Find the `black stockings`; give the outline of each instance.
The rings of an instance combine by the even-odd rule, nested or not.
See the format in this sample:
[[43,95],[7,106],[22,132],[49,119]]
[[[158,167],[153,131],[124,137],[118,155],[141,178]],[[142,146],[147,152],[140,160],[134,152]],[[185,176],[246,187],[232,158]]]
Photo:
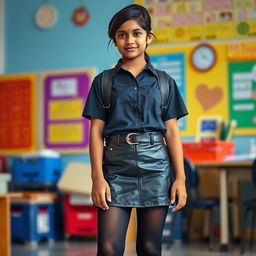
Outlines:
[[125,241],[126,233],[130,217],[131,208],[110,207],[109,209],[105,211],[99,208],[98,213],[98,251],[97,256],[119,256],[123,255],[125,246]]
[[[131,212],[131,208],[114,207],[110,207],[109,210],[104,211],[99,208],[98,215],[98,256],[122,256],[124,252],[125,244],[125,240],[126,234]],[[162,234],[165,221],[168,209],[168,206],[161,206],[159,207],[137,208],[137,237],[136,250],[138,256],[160,256],[162,247]]]
[[162,244],[162,234],[167,213],[169,207],[152,207],[148,208],[137,208],[137,235],[136,250],[138,256],[161,256]]

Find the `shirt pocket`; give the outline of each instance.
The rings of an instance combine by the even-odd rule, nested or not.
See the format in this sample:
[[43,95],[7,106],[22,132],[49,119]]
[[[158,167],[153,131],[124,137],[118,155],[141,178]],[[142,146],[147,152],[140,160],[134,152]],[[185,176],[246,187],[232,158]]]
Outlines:
[[160,88],[159,90],[158,86],[155,86],[151,88],[148,88],[148,110],[150,114],[155,114],[153,113],[160,114],[161,114],[161,99]]
[[121,84],[121,83],[112,87],[111,94],[111,105],[115,107],[116,108],[122,108],[125,106],[132,106],[132,105],[134,98],[133,92],[132,88],[130,84]]

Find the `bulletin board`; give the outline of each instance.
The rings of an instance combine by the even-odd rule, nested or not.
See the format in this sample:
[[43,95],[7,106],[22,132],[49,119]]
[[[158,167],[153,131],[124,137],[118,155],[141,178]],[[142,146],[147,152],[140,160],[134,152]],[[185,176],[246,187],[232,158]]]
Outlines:
[[240,133],[256,133],[256,61],[239,61],[237,62],[230,62],[229,65],[229,109],[230,119],[235,119],[237,122],[237,128]]
[[256,11],[255,0],[182,0],[136,0],[133,2],[144,5],[148,9],[152,19],[152,26],[156,38],[152,43],[169,43],[192,42],[204,40],[232,39],[235,38],[251,38],[256,36]]
[[225,43],[212,45],[216,52],[217,60],[214,66],[206,72],[201,72],[192,67],[191,60],[191,54],[197,45],[185,45],[177,47],[149,47],[148,52],[154,65],[158,68],[166,71],[175,79],[184,98],[189,114],[186,118],[181,118],[185,121],[181,126],[181,134],[187,136],[194,136],[197,132],[197,120],[204,116],[214,117],[212,116],[220,115],[223,121],[232,120],[236,120],[237,124],[234,135],[247,135],[256,133],[256,52],[256,46],[251,42],[239,42],[230,44]]
[[[176,60],[177,56],[183,56],[183,61],[178,67],[180,68],[169,69],[169,74],[176,79],[179,85],[179,81],[183,81],[184,92],[181,91],[184,97],[189,114],[185,119],[185,124],[181,130],[181,134],[184,136],[194,136],[197,131],[197,120],[202,116],[215,116],[220,113],[223,120],[228,120],[228,76],[227,53],[227,44],[218,44],[213,46],[217,55],[217,62],[213,68],[206,72],[199,72],[192,67],[190,59],[191,53],[195,46],[193,45],[185,45],[178,47],[170,47],[166,48],[160,47],[152,47],[147,50],[153,61],[156,57],[160,61],[160,56],[164,59],[169,59],[168,65],[174,64],[178,64]],[[165,68],[162,65],[161,68]],[[187,94],[184,94],[185,90]]]
[[0,109],[1,107],[0,116],[0,154],[16,154],[23,153],[34,150],[36,147],[35,136],[36,138],[36,130],[35,119],[36,107],[35,103],[36,93],[36,74],[26,74],[18,75],[4,75],[0,76]]
[[74,153],[87,152],[89,144],[89,121],[81,116],[86,99],[88,95],[94,71],[93,67],[87,69],[55,71],[41,73],[41,79],[42,93],[43,97],[41,110],[42,116],[42,128],[41,126],[43,137],[41,141],[42,147],[56,150],[63,153]]

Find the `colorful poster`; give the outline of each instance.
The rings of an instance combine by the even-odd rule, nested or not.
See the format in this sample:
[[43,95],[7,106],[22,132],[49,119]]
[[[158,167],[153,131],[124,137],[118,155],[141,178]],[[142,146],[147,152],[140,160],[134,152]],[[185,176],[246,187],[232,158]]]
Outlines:
[[84,69],[86,70],[68,71],[44,73],[42,76],[43,98],[43,147],[54,149],[64,153],[77,152],[83,152],[88,150],[89,138],[89,121],[81,116],[86,98],[88,94],[93,74],[93,69]]
[[255,61],[250,61],[246,62],[233,62],[229,63],[229,118],[237,121],[237,129],[242,131],[247,129],[247,133],[253,132],[254,134],[256,131],[256,65]]
[[[135,0],[134,2],[145,6],[148,10],[152,18],[152,26],[156,37],[153,43],[157,44],[162,43],[191,42],[205,40],[213,40],[239,38],[250,38],[256,36],[256,0],[183,0]],[[168,36],[164,37],[162,32],[167,29],[170,32]]]
[[34,150],[36,146],[35,143],[35,96],[36,74],[25,74],[23,75],[6,75],[0,76],[0,106],[1,110],[0,115],[0,154],[13,154],[22,153]]
[[[186,99],[185,76],[185,61],[184,54],[182,53],[170,53],[168,54],[163,54],[151,55],[151,60],[153,65],[158,69],[166,71],[169,75],[173,77],[175,80],[184,99],[185,101]],[[186,118],[183,118],[178,121],[180,129],[183,130],[187,129],[186,124]]]

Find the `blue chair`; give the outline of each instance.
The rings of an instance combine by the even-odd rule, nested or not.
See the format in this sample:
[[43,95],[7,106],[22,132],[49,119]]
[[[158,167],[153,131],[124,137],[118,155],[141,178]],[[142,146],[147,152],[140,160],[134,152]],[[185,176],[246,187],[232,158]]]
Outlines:
[[[189,241],[189,235],[191,227],[192,218],[194,209],[203,209],[204,211],[205,217],[209,216],[208,217],[209,229],[209,251],[211,251],[213,247],[214,231],[214,220],[213,215],[215,207],[219,206],[220,202],[219,198],[204,198],[200,196],[199,187],[199,179],[198,170],[194,164],[188,158],[184,157],[184,165],[186,176],[187,193],[188,195],[186,208],[187,218],[187,238]],[[228,202],[232,201],[230,198]]]
[[[245,235],[246,229],[246,222],[248,218],[248,214],[251,213],[251,228],[249,244],[249,248],[252,249],[253,247],[253,241],[255,229],[256,215],[256,197],[255,199],[251,199],[243,202],[243,211],[241,223],[242,225],[241,229],[242,231],[242,237],[241,250],[241,254],[245,253],[244,252],[245,244],[245,240],[246,233]],[[253,162],[251,170],[252,182],[255,188],[256,188],[256,158]]]

